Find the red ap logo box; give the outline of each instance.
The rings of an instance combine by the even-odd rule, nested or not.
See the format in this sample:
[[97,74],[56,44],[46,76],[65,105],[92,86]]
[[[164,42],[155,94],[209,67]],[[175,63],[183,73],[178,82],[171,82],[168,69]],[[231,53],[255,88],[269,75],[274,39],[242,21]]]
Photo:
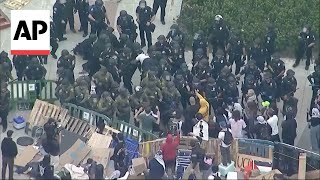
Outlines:
[[50,53],[50,10],[12,10],[11,13],[11,55],[49,55]]

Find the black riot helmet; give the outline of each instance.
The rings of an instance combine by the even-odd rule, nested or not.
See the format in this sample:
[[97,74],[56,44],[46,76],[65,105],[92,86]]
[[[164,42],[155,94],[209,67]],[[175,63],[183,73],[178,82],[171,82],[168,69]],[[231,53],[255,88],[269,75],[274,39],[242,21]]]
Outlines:
[[146,1],[144,0],[140,0],[139,5],[140,8],[144,9],[147,5]]
[[272,78],[272,74],[268,72],[265,72],[263,75],[263,77],[266,82],[270,82]]
[[89,40],[92,42],[96,41],[97,37],[97,35],[95,34],[90,34],[89,36]]
[[201,30],[200,30],[196,32],[194,36],[194,40],[202,40],[204,37],[204,32]]
[[254,84],[255,80],[255,79],[254,75],[250,74],[248,74],[245,78],[245,83],[250,85]]
[[123,10],[120,11],[120,16],[123,17],[127,16],[127,11]]
[[130,48],[126,47],[123,49],[123,54],[126,56],[131,56],[132,52],[132,50]]
[[164,35],[160,35],[157,39],[159,43],[160,42],[162,45],[164,43],[166,39]]
[[224,54],[223,50],[219,49],[218,49],[215,54],[215,56],[219,59],[220,59],[224,58]]
[[112,44],[111,43],[107,43],[106,45],[105,43],[105,49],[108,53],[109,52],[112,50]]
[[179,26],[176,24],[173,24],[170,28],[172,38],[173,37],[177,36],[177,31],[179,30]]
[[96,6],[101,7],[105,4],[104,3],[102,0],[96,0],[95,3]]
[[138,54],[142,53],[141,45],[137,42],[134,42],[133,44],[133,48],[134,52]]
[[248,68],[253,69],[255,68],[255,61],[253,60],[249,60],[247,64]]
[[222,15],[216,15],[214,19],[215,23],[217,24],[221,24],[223,20],[223,19]]
[[291,70],[293,69],[288,69],[286,73],[288,77],[293,77],[295,75],[295,71]]
[[176,43],[172,45],[172,53],[174,54],[178,54],[181,48],[179,44]]
[[216,82],[214,78],[213,77],[209,77],[207,83],[209,86],[215,86],[216,84]]
[[202,48],[198,48],[195,52],[196,57],[201,58],[204,56],[204,52]]

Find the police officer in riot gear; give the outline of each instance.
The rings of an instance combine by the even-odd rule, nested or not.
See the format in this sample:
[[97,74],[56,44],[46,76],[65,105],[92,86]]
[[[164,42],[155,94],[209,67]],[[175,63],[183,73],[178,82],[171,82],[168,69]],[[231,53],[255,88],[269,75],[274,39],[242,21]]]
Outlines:
[[130,111],[129,95],[128,90],[124,88],[120,88],[118,97],[115,100],[116,114],[116,118],[117,116],[118,120],[124,121],[128,123],[129,123],[130,119],[130,115],[131,109]]
[[224,55],[224,54],[223,50],[219,49],[218,49],[213,58],[213,59],[210,64],[212,68],[212,76],[216,79],[218,77],[219,73],[222,69],[223,68],[226,66],[228,66],[228,63]]
[[257,67],[255,64],[255,61],[252,60],[248,61],[248,62],[244,68],[237,77],[239,79],[241,75],[245,75],[244,80],[248,75],[252,75],[254,76],[254,80],[256,84],[257,83],[261,81],[262,79],[261,72]]
[[179,73],[178,72],[175,76],[175,77],[173,81],[181,96],[181,103],[183,108],[186,109],[187,107],[189,97],[189,93],[190,89],[189,85],[187,81],[184,77],[183,74]]
[[117,56],[117,53],[114,51],[111,43],[107,43],[106,45],[105,43],[105,48],[101,53],[99,57],[99,61],[102,66],[107,67],[109,66],[109,62],[110,58],[114,57],[112,56]]
[[[37,60],[34,56],[31,60],[30,64],[27,66],[24,72],[24,76],[25,80],[29,81],[32,80],[41,80],[45,79],[45,78],[47,71],[44,67],[44,66],[39,63],[38,58]],[[37,83],[36,86],[36,91],[37,97],[40,96],[41,88],[42,87],[44,87],[44,84]]]
[[215,79],[211,77],[209,77],[206,85],[205,88],[204,93],[205,91],[205,96],[208,101],[210,105],[209,111],[210,109],[210,114],[212,114],[211,111],[211,107],[212,107],[214,111],[215,109],[216,111],[217,107],[222,106],[223,99],[221,97],[221,91],[216,83]]
[[277,94],[277,89],[276,83],[272,78],[272,74],[268,72],[265,72],[263,76],[263,79],[259,85],[259,90],[261,97],[262,100],[264,101],[275,102],[275,101]]
[[16,74],[18,79],[18,81],[22,81],[23,77],[23,73],[27,65],[28,61],[28,56],[24,55],[14,55],[12,61],[13,59],[13,64],[16,70]]
[[297,67],[299,64],[301,59],[302,59],[305,53],[306,57],[306,64],[305,69],[308,70],[310,65],[310,63],[312,56],[312,50],[315,45],[315,40],[316,42],[315,36],[311,31],[311,27],[309,26],[304,26],[298,37],[298,46],[296,54],[296,60],[293,66],[293,67]]
[[88,24],[89,8],[89,4],[88,0],[76,0],[76,8],[78,12],[80,23],[80,27],[79,31],[84,33],[83,36],[84,37],[86,37],[88,34]]
[[[91,26],[91,34],[97,34],[99,37],[100,32],[103,30],[107,29],[107,23],[109,26],[110,22],[107,15],[106,9],[102,0],[96,0],[94,5],[91,6],[89,12],[89,16],[88,16]],[[106,24],[105,22],[106,19]]]
[[316,70],[307,77],[307,78],[310,83],[312,87],[312,97],[310,107],[310,111],[314,106],[314,102],[318,92],[320,88],[320,66],[316,66],[315,69]]
[[183,33],[180,29],[178,25],[177,24],[173,24],[170,28],[170,30],[167,35],[166,37],[167,41],[171,44],[171,42],[175,41],[180,45],[183,50],[184,50],[185,44],[185,37]]
[[88,90],[87,82],[83,80],[82,80],[79,85],[75,86],[74,90],[75,94],[75,103],[79,106],[83,107],[87,107],[88,106],[88,102],[90,95],[89,88]]
[[207,57],[204,51],[202,51],[204,50],[200,48],[196,50],[194,54],[195,54],[194,59],[193,57],[192,62],[193,66],[197,66],[195,65],[202,59],[207,58]]
[[292,69],[288,69],[290,70],[287,70],[286,75],[282,80],[281,85],[281,96],[283,97],[284,95],[293,96],[297,89],[297,81],[294,75],[295,75],[295,73]]
[[168,42],[167,42],[165,37],[164,35],[160,35],[157,39],[158,40],[155,44],[156,50],[157,51],[161,52],[161,54],[167,57],[169,56],[171,52],[170,50],[170,46]]
[[229,30],[227,26],[225,24],[222,16],[220,15],[216,15],[213,23],[210,27],[209,30],[209,41],[212,47],[212,53],[213,57],[214,55],[217,51],[219,49],[225,50],[226,48],[227,42],[229,39]]
[[201,49],[202,49],[203,53],[204,51],[207,56],[207,53],[208,43],[205,37],[204,31],[200,30],[199,31],[195,33],[192,44],[193,58],[195,58],[195,54],[196,50]]
[[176,72],[180,67],[182,63],[185,63],[184,52],[182,48],[181,48],[179,44],[174,44],[171,49],[171,55],[169,59],[172,69],[171,73],[173,74],[177,73]]
[[122,34],[126,34],[133,43],[136,39],[137,35],[136,30],[137,28],[134,22],[134,20],[132,16],[127,13],[127,11],[123,10],[120,11],[120,15],[117,19],[117,29],[121,37]]
[[[58,37],[55,30],[56,30],[55,24],[52,22],[50,22],[50,44],[51,48],[52,48],[50,53],[53,58],[56,59],[57,59],[57,57],[56,52],[59,46],[57,42]],[[44,64],[47,64],[47,58],[46,56]]]
[[269,66],[268,67],[269,70],[273,76],[273,80],[275,80],[277,88],[278,88],[276,97],[279,102],[281,94],[280,92],[281,90],[281,82],[285,72],[285,66],[284,62],[280,59],[279,55],[275,55],[273,59],[271,61]]
[[246,51],[244,42],[240,37],[240,33],[237,32],[236,31],[229,41],[227,45],[227,52],[229,55],[229,64],[232,68],[233,63],[235,63],[236,67],[235,71],[235,75],[238,75],[240,72],[241,67],[244,65],[244,61],[246,60]]
[[277,37],[277,35],[275,31],[275,28],[273,23],[269,23],[267,27],[267,31],[265,36],[264,39],[264,45],[263,45],[265,48],[265,54],[267,65],[269,65],[271,60],[271,56],[275,51],[275,41]]
[[152,37],[151,33],[153,29],[152,25],[153,26],[155,26],[151,23],[154,21],[155,17],[154,13],[152,10],[147,4],[145,0],[141,0],[139,3],[139,5],[136,9],[137,23],[138,21],[139,27],[141,43],[141,46],[144,47],[146,46],[145,36],[146,36],[148,44],[148,46],[149,48],[152,44]]
[[64,6],[65,0],[56,0],[56,1],[53,7],[53,22],[55,26],[55,30],[56,36],[59,40],[60,41],[66,40],[68,38],[63,37],[64,31],[64,27],[66,23],[65,18],[66,18],[65,15],[64,10],[65,12],[65,4]]
[[233,107],[233,104],[238,102],[239,95],[239,91],[237,85],[237,81],[235,77],[230,76],[227,80],[228,85],[223,89],[223,97],[224,103],[225,103],[230,106],[231,104]]
[[124,87],[128,89],[129,93],[131,94],[133,93],[132,84],[132,78],[137,68],[137,62],[133,56],[132,55],[132,50],[129,48],[125,48],[119,58],[121,62],[123,62],[121,66],[119,67],[121,70],[121,75],[123,78]]
[[[61,51],[61,57],[58,59],[57,64],[57,68],[64,67],[62,68],[67,69],[71,71],[72,72],[74,71],[75,65],[75,56],[70,54],[67,49],[66,51],[65,49]],[[74,80],[74,74],[73,76],[73,82]]]
[[250,60],[254,60],[256,65],[262,73],[263,71],[264,73],[265,65],[265,48],[262,47],[261,41],[258,37],[257,39],[255,39],[253,47],[250,47],[248,55],[249,59]]
[[[74,13],[76,13],[75,0],[66,0],[65,7],[66,23],[69,23],[70,29],[71,31],[75,33],[76,32],[74,28]],[[66,25],[65,23],[64,31],[66,31]]]

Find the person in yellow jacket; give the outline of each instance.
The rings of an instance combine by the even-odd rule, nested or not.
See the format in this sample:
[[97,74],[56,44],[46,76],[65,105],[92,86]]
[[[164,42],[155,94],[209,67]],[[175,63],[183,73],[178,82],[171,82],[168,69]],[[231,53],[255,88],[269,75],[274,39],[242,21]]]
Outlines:
[[209,109],[210,107],[208,102],[200,93],[196,91],[196,94],[199,100],[200,107],[198,113],[201,113],[202,114],[204,118],[203,118],[207,123],[209,120]]

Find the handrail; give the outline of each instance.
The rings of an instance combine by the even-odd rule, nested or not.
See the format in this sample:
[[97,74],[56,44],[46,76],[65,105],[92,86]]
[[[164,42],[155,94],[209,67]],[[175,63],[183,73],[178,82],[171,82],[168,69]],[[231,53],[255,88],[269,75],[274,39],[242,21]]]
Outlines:
[[106,124],[122,132],[125,136],[133,138],[139,140],[137,141],[153,140],[158,138],[159,137],[152,133],[139,128],[135,126],[120,120],[112,119],[103,114],[97,112],[71,103],[66,103],[62,105],[63,107],[69,110],[70,115],[86,121],[89,121],[90,124],[96,126],[96,119],[100,119],[104,120]]

